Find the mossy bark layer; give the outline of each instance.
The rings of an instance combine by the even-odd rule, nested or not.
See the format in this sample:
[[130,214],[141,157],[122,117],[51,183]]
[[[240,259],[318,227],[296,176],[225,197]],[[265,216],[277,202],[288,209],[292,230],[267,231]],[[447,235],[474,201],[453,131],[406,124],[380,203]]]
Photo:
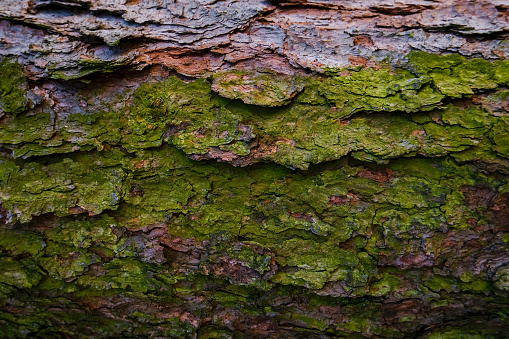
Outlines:
[[[162,9],[139,2],[35,1],[0,9],[0,16],[41,25],[41,14],[48,15],[47,24],[58,39],[24,26],[27,39],[42,42],[29,47],[42,58],[36,62],[24,52],[16,59],[7,41],[0,67],[0,338],[354,338],[367,337],[390,338],[504,338],[509,330],[509,65],[504,55],[504,23],[489,5],[477,10],[490,12],[492,24],[450,24],[462,33],[487,34],[477,46],[491,46],[489,57],[470,46],[459,48],[443,33],[429,32],[429,44],[451,44],[444,55],[417,46],[395,50],[401,39],[420,39],[409,20],[404,31],[381,30],[386,47],[375,47],[374,31],[354,37],[352,44],[360,54],[345,63],[323,48],[315,61],[291,54],[328,44],[325,31],[307,46],[297,42],[304,32],[301,9],[316,20],[321,14],[359,15],[359,28],[379,12],[381,20],[397,13],[408,19],[421,13],[421,25],[438,26],[446,8],[434,3],[402,0],[399,5],[366,3],[355,5],[331,1],[255,1],[248,3],[230,0],[222,2],[173,3]],[[285,41],[280,66],[266,67],[270,52],[247,56],[247,45],[254,50],[262,44],[264,36],[276,51],[278,38]],[[89,27],[78,32],[65,26],[80,17],[89,17]],[[183,71],[198,59],[203,72]],[[153,68],[139,66],[141,52],[147,52],[144,62]],[[227,19],[223,25],[209,23],[224,15]],[[141,6],[146,12],[138,18],[132,14]],[[242,58],[254,58],[250,68],[241,62]],[[209,32],[196,38],[203,24]],[[82,33],[90,45],[81,46]],[[250,27],[240,34],[235,26]],[[231,33],[229,44],[221,40]]]
[[[149,331],[158,336],[214,336],[217,330],[225,335],[274,336],[300,332],[337,336],[364,335],[391,336],[413,335],[433,326],[470,317],[476,321],[489,321],[492,333],[504,330],[509,277],[507,249],[509,187],[506,146],[498,139],[507,133],[507,115],[487,104],[505,96],[505,63],[484,63],[455,59],[454,64],[415,62],[424,55],[412,54],[407,69],[358,69],[333,71],[330,77],[282,78],[293,83],[302,83],[300,91],[285,107],[266,109],[215,95],[206,79],[188,82],[172,78],[130,90],[117,90],[118,97],[94,105],[98,85],[89,85],[73,92],[74,100],[91,101],[84,109],[56,117],[53,109],[43,104],[22,114],[4,117],[1,132],[4,151],[0,165],[4,229],[0,238],[3,306],[3,337],[64,333],[71,336],[118,336]],[[460,89],[452,95],[450,87],[427,75],[438,69],[471,69],[469,75],[494,81],[488,88],[466,78],[450,79]],[[260,164],[243,167],[193,160],[188,158],[215,158],[237,165]],[[477,100],[457,98],[479,89],[490,90]],[[116,315],[107,317],[88,300],[94,300]],[[95,315],[85,326],[82,316]],[[264,330],[255,329],[264,322]]]

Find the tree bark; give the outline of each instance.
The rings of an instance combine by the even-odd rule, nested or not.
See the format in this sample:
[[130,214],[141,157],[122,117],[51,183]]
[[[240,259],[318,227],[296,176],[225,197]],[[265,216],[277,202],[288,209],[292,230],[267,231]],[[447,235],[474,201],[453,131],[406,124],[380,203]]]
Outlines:
[[0,11],[0,338],[100,338],[325,338],[329,337],[504,338],[509,331],[509,6],[506,1],[362,0],[172,0],[1,0]]

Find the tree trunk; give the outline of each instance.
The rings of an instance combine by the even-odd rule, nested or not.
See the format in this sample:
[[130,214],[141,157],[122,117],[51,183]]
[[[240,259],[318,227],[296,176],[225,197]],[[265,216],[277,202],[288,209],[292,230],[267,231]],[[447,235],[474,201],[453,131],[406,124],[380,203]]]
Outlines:
[[432,0],[165,0],[0,0],[0,337],[5,338],[300,338],[355,337],[504,338],[509,330],[509,6],[506,1]]

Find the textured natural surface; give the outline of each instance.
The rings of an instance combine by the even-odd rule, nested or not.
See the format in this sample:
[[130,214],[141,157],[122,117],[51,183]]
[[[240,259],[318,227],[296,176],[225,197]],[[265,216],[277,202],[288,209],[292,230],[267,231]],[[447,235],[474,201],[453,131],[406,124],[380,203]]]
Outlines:
[[223,1],[53,0],[0,0],[0,325],[0,338],[355,338],[359,337],[472,338],[505,338],[509,331],[509,7],[505,1],[354,0]]

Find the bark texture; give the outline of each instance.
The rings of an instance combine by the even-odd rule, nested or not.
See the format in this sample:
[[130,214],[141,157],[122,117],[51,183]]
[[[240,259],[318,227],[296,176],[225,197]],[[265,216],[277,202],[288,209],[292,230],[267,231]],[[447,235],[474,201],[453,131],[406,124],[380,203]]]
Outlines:
[[0,337],[11,338],[354,338],[358,337],[473,338],[505,338],[509,330],[509,6],[506,1],[428,0],[290,0],[286,1],[238,0],[0,0],[0,319]]

